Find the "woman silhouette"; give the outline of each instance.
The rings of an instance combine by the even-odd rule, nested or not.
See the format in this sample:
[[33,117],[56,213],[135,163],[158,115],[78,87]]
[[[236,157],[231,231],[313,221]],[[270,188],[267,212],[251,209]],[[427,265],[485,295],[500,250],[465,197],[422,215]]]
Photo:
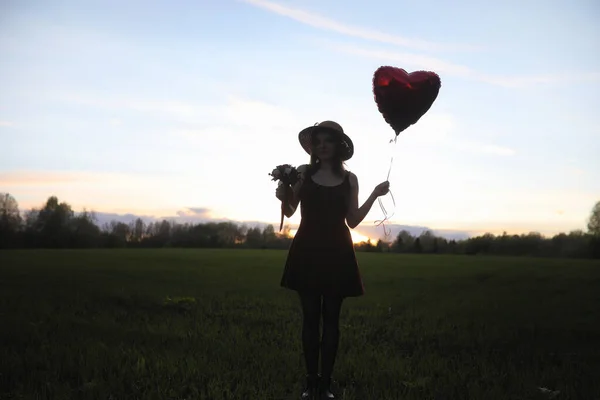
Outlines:
[[[339,341],[339,320],[342,303],[345,297],[356,297],[365,294],[349,228],[354,228],[361,223],[378,197],[388,193],[390,185],[387,181],[377,185],[365,203],[359,207],[358,200],[358,179],[353,173],[345,170],[343,162],[353,157],[354,149],[353,144],[340,125],[332,121],[325,121],[317,125],[306,128],[299,133],[300,144],[310,156],[310,164],[297,167],[301,175],[299,181],[290,191],[279,185],[275,195],[282,201],[287,195],[289,207],[284,214],[291,218],[300,202],[301,208],[301,222],[290,247],[281,282],[281,286],[298,292],[302,309],[303,321],[301,338],[307,373],[305,386],[301,399],[313,399],[318,392],[321,399],[335,399],[331,389],[331,378]],[[323,320],[323,333],[319,344],[319,329],[321,316]],[[318,374],[319,352],[321,356],[321,374]]]

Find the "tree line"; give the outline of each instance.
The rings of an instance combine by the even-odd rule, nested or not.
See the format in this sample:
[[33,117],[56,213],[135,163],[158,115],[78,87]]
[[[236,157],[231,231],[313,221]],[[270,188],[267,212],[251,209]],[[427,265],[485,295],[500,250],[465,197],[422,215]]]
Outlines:
[[[16,199],[8,193],[0,193],[0,248],[152,248],[169,247],[192,248],[242,248],[287,249],[291,243],[290,229],[287,225],[281,233],[275,231],[272,225],[267,225],[263,228],[230,222],[181,223],[165,220],[146,223],[140,217],[129,223],[114,221],[99,226],[94,213],[86,210],[76,214],[68,203],[59,201],[57,197],[51,196],[41,208],[28,210],[22,217]],[[391,241],[379,240],[375,243],[369,241],[355,244],[356,251],[439,254],[498,255],[592,258],[600,258],[600,201],[592,208],[587,231],[578,230],[547,237],[535,232],[518,235],[505,234],[500,235],[486,234],[461,240],[450,240],[437,236],[432,231],[426,230],[416,237],[404,229]]]

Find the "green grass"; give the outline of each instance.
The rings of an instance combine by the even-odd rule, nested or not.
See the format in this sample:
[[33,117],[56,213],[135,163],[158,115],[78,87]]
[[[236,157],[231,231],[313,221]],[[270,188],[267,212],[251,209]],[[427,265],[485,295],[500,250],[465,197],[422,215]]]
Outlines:
[[[254,250],[162,250],[0,251],[0,399],[297,399],[304,373],[300,339],[301,314],[296,293],[278,287],[286,252]],[[333,377],[341,399],[549,399],[537,387],[561,391],[555,399],[600,399],[600,261],[546,259],[380,254],[358,253],[367,292],[364,297],[346,299],[341,316],[341,341]]]

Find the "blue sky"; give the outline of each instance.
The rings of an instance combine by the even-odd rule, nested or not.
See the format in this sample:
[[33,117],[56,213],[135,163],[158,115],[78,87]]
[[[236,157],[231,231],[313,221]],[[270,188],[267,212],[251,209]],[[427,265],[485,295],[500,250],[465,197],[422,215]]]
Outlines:
[[[302,164],[309,160],[296,141],[298,130],[328,118],[338,121],[355,142],[356,153],[346,166],[360,178],[360,201],[365,200],[374,186],[385,179],[392,154],[394,159],[390,182],[396,205],[392,223],[474,232],[554,232],[584,229],[590,210],[600,196],[600,68],[600,6],[594,1],[417,2],[381,1],[366,2],[318,1],[215,1],[56,1],[0,2],[0,139],[0,190],[13,194],[23,209],[41,205],[52,193],[79,210],[85,208],[108,213],[129,213],[159,217],[216,218],[277,223],[279,213],[274,184],[266,174],[278,163]],[[438,72],[443,83],[438,99],[419,123],[403,132],[394,148],[387,143],[394,135],[377,110],[371,92],[372,73],[381,65]],[[377,204],[357,231],[373,237],[383,232],[372,223],[383,215]]]

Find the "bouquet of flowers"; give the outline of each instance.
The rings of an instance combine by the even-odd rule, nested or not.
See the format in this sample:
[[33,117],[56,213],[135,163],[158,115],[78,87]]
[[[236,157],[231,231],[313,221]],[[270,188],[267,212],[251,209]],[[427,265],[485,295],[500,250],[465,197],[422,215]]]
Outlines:
[[297,169],[289,164],[282,164],[284,165],[279,165],[269,174],[272,178],[273,181],[279,181],[279,185],[285,186],[285,192],[286,194],[282,203],[281,209],[281,213],[280,232],[283,226],[284,212],[288,206],[288,201],[289,195],[292,189],[291,187],[297,183],[300,178],[300,174]]

